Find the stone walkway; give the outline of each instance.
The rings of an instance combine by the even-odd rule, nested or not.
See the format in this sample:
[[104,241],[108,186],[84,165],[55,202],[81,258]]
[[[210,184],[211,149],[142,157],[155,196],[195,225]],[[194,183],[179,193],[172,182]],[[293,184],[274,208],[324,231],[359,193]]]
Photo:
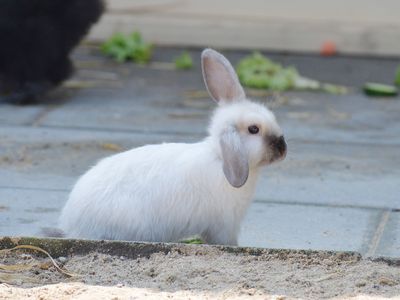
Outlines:
[[[0,235],[41,235],[41,228],[54,226],[71,187],[79,175],[101,158],[122,150],[145,144],[172,141],[195,141],[205,136],[207,121],[214,104],[205,94],[199,67],[199,51],[191,50],[196,66],[192,71],[174,71],[170,62],[180,49],[157,49],[152,65],[145,67],[129,64],[118,65],[101,57],[93,47],[85,46],[77,50],[74,57],[78,70],[74,78],[49,96],[45,103],[37,106],[17,107],[0,104]],[[346,250],[358,251],[367,256],[383,256],[400,257],[400,98],[386,100],[366,98],[355,88],[349,95],[339,96],[317,93],[295,92],[286,93],[281,97],[269,98],[269,105],[275,112],[288,140],[289,154],[284,162],[266,169],[259,183],[255,200],[243,224],[239,245],[279,248]],[[318,79],[357,87],[366,80],[390,82],[398,60],[385,60],[341,57],[322,59],[317,57],[270,54],[272,58],[283,63],[296,65],[303,74]],[[232,61],[237,61],[245,53],[237,52],[225,52]],[[266,101],[267,97],[263,96],[258,100]]]

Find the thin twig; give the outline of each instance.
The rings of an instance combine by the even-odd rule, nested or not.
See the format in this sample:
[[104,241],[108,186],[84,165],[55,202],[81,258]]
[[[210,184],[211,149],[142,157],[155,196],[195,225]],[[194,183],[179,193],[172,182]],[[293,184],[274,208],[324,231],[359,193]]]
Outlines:
[[45,250],[39,247],[30,245],[18,245],[13,248],[0,250],[0,254],[2,252],[9,252],[14,250],[23,249],[28,249],[37,251],[43,253],[49,257],[52,263],[57,270],[61,273],[67,276],[72,277],[81,276],[78,274],[70,273],[62,269],[61,268],[55,261],[49,253]]

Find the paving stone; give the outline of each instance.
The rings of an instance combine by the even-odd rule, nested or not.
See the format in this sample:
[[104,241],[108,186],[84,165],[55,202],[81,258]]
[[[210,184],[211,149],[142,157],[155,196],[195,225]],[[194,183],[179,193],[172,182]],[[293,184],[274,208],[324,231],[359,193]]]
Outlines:
[[[383,234],[380,240],[379,246],[373,256],[393,257],[400,258],[400,211],[395,211],[390,213],[389,218],[383,232]],[[399,196],[400,199],[400,195]]]
[[[345,208],[319,207],[296,205],[281,205],[256,202],[251,205],[243,224],[239,242],[240,246],[247,246],[277,248],[315,249],[346,250],[365,252],[378,221],[379,214],[377,210]],[[67,198],[67,191],[56,191],[25,189],[8,189],[0,188],[0,235],[42,235],[41,229],[46,227],[55,228],[60,211]],[[392,249],[398,252],[398,247]]]
[[[206,133],[206,127],[211,111],[215,105],[206,94],[199,64],[200,51],[191,51],[195,62],[195,68],[186,72],[178,72],[152,66],[138,67],[132,64],[118,64],[108,62],[99,56],[98,60],[100,65],[89,70],[80,70],[93,73],[91,80],[100,82],[98,88],[81,89],[65,105],[57,107],[41,119],[41,124],[49,126],[67,126],[84,128],[113,129],[150,132],[175,133]],[[369,98],[359,93],[351,93],[345,96],[306,92],[284,92],[282,101],[268,101],[266,96],[254,97],[257,101],[266,102],[275,111],[287,137],[292,139],[347,142],[400,145],[400,123],[398,117],[400,110],[400,97],[394,98],[384,101],[378,98]],[[115,74],[115,83],[119,84],[119,88],[107,88],[107,81],[99,81],[95,72]],[[157,51],[155,59],[168,64],[178,52],[166,49],[165,51]],[[229,53],[233,63],[244,56],[244,53]],[[347,59],[337,59],[335,66],[328,64],[331,69]],[[311,58],[296,57],[294,61],[302,62]],[[276,58],[290,61],[290,57],[275,56]],[[192,90],[199,92],[204,96],[193,96]],[[344,67],[352,66],[348,61]],[[360,63],[354,59],[353,64]],[[77,77],[82,77],[78,71]],[[330,72],[324,69],[324,73]]]
[[256,193],[256,198],[261,200],[279,202],[306,203],[313,203],[323,205],[336,205],[370,207],[400,208],[400,170],[392,167],[400,164],[400,157],[397,146],[336,143],[309,143],[296,141],[288,144],[288,156],[284,161],[266,168],[263,172]]
[[331,207],[321,207],[297,205],[267,204],[258,202],[254,202],[251,206],[243,224],[239,240],[239,245],[244,246],[276,248],[305,249],[312,249],[319,250],[324,249],[358,251],[365,253],[372,236],[374,230],[378,221],[379,211],[368,209],[339,208]]
[[17,107],[12,105],[8,105],[0,102],[0,125],[5,124],[9,125],[12,124],[18,125],[31,124],[41,113],[45,108],[44,106],[25,106]]
[[[214,106],[210,99],[187,99],[182,91],[175,91],[175,94],[168,94],[170,90],[160,86],[154,88],[154,94],[148,94],[140,93],[133,98],[129,95],[121,94],[116,95],[112,92],[99,90],[86,91],[82,94],[78,94],[77,98],[53,110],[44,116],[40,124],[48,126],[80,128],[88,128],[120,130],[142,132],[197,134],[205,135],[209,119]],[[308,141],[337,142],[346,143],[363,143],[383,145],[387,144],[400,145],[400,123],[396,119],[400,111],[399,101],[390,102],[384,107],[378,100],[370,100],[358,95],[340,96],[316,96],[312,94],[288,93],[289,105],[284,105],[273,108],[287,138]],[[354,103],[346,107],[342,102]],[[359,111],[359,106],[366,106],[364,110]],[[131,93],[135,94],[134,87]]]
[[330,95],[318,93],[308,93],[290,92],[285,94],[288,98],[286,105],[278,106],[275,110],[277,117],[280,122],[286,136],[290,139],[298,139],[306,141],[318,141],[340,143],[355,143],[383,145],[387,144],[400,145],[400,123],[398,119],[400,112],[400,102],[398,98],[392,99],[386,101],[375,98],[368,98],[361,94],[349,94],[345,96]]
[[[195,64],[195,68],[185,72],[178,72],[153,65],[146,67],[139,67],[133,64],[120,64],[114,63],[97,56],[95,67],[78,70],[74,78],[98,83],[95,88],[80,89],[62,106],[58,106],[42,117],[40,123],[47,126],[89,128],[170,133],[205,134],[209,117],[215,105],[206,94],[199,65],[200,51],[191,51]],[[256,100],[267,103],[275,112],[288,138],[309,141],[330,141],[350,143],[389,144],[400,145],[400,123],[398,117],[400,110],[400,97],[394,98],[384,101],[378,98],[369,98],[354,92],[344,96],[305,92],[285,92],[279,101],[268,101],[266,96],[254,96]],[[179,52],[173,49],[156,50],[154,59],[168,65]],[[338,64],[347,69],[359,64],[366,67],[368,62],[354,59],[352,65],[345,57],[333,64],[329,63],[322,73],[329,73],[329,68],[336,68]],[[314,60],[318,58],[273,55],[274,58],[293,63]],[[227,52],[234,63],[246,54],[240,52]],[[110,80],[102,80],[103,72],[116,78],[110,81],[118,86],[114,88],[109,87]],[[309,68],[315,70],[310,64],[303,64],[303,70]],[[340,81],[342,76],[336,73],[336,78]],[[75,58],[79,63],[79,54]],[[251,98],[253,92],[248,91]],[[321,60],[322,65],[327,60]]]
[[[256,198],[267,202],[312,203],[322,205],[331,205],[398,208],[400,205],[398,200],[400,171],[392,168],[393,164],[400,164],[400,158],[397,147],[388,145],[378,146],[335,144],[292,142],[289,146],[289,153],[286,161],[267,167],[263,172],[256,193]],[[54,189],[69,189],[76,179],[99,159],[143,144],[173,141],[185,141],[192,142],[198,140],[201,136],[189,136],[161,134],[140,134],[125,132],[107,132],[83,130],[45,128],[1,127],[0,135],[0,186],[9,186]]]
[[[64,107],[49,114],[42,124],[46,126],[89,129],[106,130],[117,130],[148,133],[165,133],[174,134],[178,133],[191,134],[205,134],[209,115],[207,111],[205,112],[193,109],[185,109],[162,107],[158,108],[142,107],[131,105],[125,105],[126,101],[118,101],[113,98],[113,107],[109,109],[100,103],[96,103],[94,107],[91,100],[85,103],[83,99],[79,99],[80,103],[69,104]],[[79,114],[80,111],[86,111],[85,115]]]
[[[50,170],[44,173],[37,173],[34,171],[29,172],[25,171],[7,170],[0,170],[0,188],[14,188],[18,189],[22,188],[33,189],[55,189],[60,190],[69,191],[78,178],[78,175],[74,176],[70,175],[56,174]],[[68,171],[66,168],[66,172]]]
[[62,189],[69,190],[77,178],[100,159],[117,153],[124,150],[150,143],[158,143],[174,141],[194,141],[193,137],[169,135],[141,134],[118,132],[107,132],[46,128],[38,128],[10,127],[0,127],[0,186],[51,189]]
[[67,194],[65,191],[54,191],[23,189],[8,189],[0,188],[0,236],[14,235],[17,236],[37,236],[42,235],[41,229],[47,227],[53,228],[56,227],[59,214],[63,204],[66,200]]
[[[153,70],[149,68],[134,69],[139,75],[134,75],[123,81],[119,81],[123,88],[117,89],[100,88],[83,90],[76,93],[73,99],[64,105],[53,110],[42,119],[40,124],[47,126],[122,130],[146,132],[177,133],[205,133],[206,131],[211,108],[215,107],[215,103],[210,99],[188,99],[182,95],[191,90],[191,83],[202,84],[200,74]],[[204,85],[202,89],[205,93]]]
[[399,180],[390,176],[384,176],[375,179],[372,177],[364,179],[358,179],[348,176],[347,179],[327,175],[325,180],[315,179],[311,177],[299,178],[284,178],[285,174],[279,174],[278,178],[263,177],[257,186],[256,199],[268,202],[294,203],[347,206],[385,208],[399,208]]

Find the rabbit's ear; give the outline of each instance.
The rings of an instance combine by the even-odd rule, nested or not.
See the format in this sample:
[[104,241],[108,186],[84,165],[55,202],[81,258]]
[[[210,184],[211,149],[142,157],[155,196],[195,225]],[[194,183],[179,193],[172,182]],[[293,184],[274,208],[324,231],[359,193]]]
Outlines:
[[227,180],[232,186],[238,188],[242,186],[246,183],[249,173],[249,168],[246,151],[243,146],[242,142],[238,133],[233,127],[231,127],[223,132],[220,137],[220,144],[222,153],[223,163],[223,171]]
[[238,78],[235,71],[229,61],[224,56],[212,49],[205,49],[202,53],[201,57],[203,77],[207,89],[210,95],[217,103],[222,102],[231,102],[244,99],[246,97],[243,89],[239,82]]

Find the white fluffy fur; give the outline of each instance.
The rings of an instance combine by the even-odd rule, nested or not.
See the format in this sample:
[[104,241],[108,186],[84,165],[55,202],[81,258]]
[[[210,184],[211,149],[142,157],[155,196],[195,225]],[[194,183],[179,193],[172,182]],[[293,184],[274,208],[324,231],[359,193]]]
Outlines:
[[[109,239],[165,242],[176,241],[195,235],[200,235],[207,243],[236,245],[241,221],[251,201],[260,169],[272,154],[262,141],[262,136],[249,136],[247,132],[241,132],[240,128],[247,128],[248,124],[258,123],[262,131],[277,135],[282,134],[273,114],[264,106],[245,100],[237,100],[232,99],[231,103],[221,102],[214,114],[209,129],[209,136],[202,141],[194,144],[174,143],[144,146],[111,156],[102,160],[79,179],[72,191],[60,217],[60,228],[70,237],[97,239]],[[235,188],[227,181],[222,168],[223,161],[221,156],[220,135],[229,126],[235,126],[242,137],[249,163],[249,175],[245,184],[239,188]]]

